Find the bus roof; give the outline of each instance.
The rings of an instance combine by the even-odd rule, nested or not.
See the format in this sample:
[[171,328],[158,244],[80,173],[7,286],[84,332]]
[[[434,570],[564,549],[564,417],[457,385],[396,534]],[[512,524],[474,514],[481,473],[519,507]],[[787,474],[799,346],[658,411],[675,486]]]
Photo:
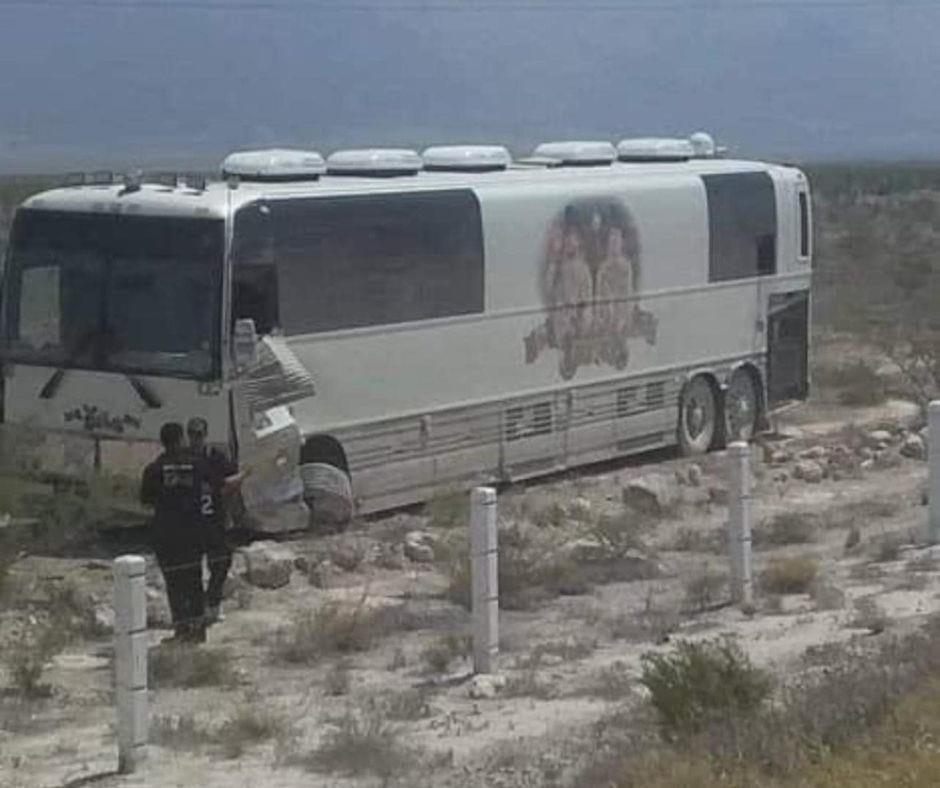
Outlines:
[[626,179],[677,177],[739,172],[768,171],[784,166],[765,162],[724,159],[693,159],[688,161],[643,163],[616,162],[608,166],[587,167],[567,166],[554,167],[515,165],[506,170],[482,173],[421,171],[415,175],[385,178],[325,175],[314,181],[268,182],[240,181],[235,189],[223,181],[209,182],[203,190],[181,185],[175,187],[145,182],[138,189],[128,190],[122,184],[68,186],[39,193],[27,199],[21,206],[28,209],[202,218],[224,218],[229,208],[236,210],[243,205],[263,199],[278,199],[377,193],[396,193],[440,189],[464,188],[478,190],[504,185],[523,186],[570,185]]

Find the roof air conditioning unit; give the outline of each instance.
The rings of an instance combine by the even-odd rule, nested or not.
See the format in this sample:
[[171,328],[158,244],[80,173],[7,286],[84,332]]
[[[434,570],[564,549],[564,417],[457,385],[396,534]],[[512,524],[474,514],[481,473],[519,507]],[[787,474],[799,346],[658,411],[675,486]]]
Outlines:
[[689,140],[676,138],[634,138],[621,140],[617,148],[618,159],[623,162],[666,162],[685,161],[693,157],[694,153],[692,144]]
[[326,172],[326,164],[319,152],[290,149],[266,149],[235,152],[226,157],[222,165],[223,177],[227,179],[233,177],[246,181],[275,182],[314,180]]
[[327,172],[331,175],[367,177],[391,177],[409,175],[414,175],[424,167],[421,157],[414,150],[391,148],[372,148],[368,149],[355,149],[336,151],[327,158]]
[[539,144],[533,152],[533,159],[551,161],[563,166],[592,166],[609,165],[616,159],[617,155],[615,148],[611,143],[604,141],[561,141]]
[[425,149],[422,154],[425,171],[484,172],[505,170],[511,163],[511,155],[505,147],[493,145],[457,145],[453,146],[436,146]]

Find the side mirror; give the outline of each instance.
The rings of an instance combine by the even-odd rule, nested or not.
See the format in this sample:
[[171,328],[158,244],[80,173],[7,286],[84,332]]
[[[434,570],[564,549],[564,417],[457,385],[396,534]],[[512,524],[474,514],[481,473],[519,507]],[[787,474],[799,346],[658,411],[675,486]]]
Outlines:
[[257,349],[258,337],[253,319],[243,318],[235,321],[233,336],[233,347],[234,363],[239,370],[243,370],[255,364],[257,357]]

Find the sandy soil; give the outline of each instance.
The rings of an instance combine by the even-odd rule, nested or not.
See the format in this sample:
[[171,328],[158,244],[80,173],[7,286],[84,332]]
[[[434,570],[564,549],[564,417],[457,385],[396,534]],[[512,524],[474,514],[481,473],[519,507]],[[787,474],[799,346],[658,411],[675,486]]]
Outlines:
[[[292,739],[256,744],[231,759],[213,747],[151,746],[148,765],[134,776],[115,777],[116,751],[109,637],[80,641],[57,657],[46,675],[54,690],[48,699],[21,703],[10,689],[0,689],[0,786],[118,785],[123,786],[367,786],[383,784],[380,777],[310,771],[284,755],[312,752],[348,709],[360,711],[410,691],[423,693],[414,719],[394,723],[401,743],[413,749],[410,773],[398,772],[401,785],[468,786],[567,785],[599,744],[605,721],[627,710],[641,726],[649,719],[638,677],[641,654],[686,637],[736,636],[753,660],[784,678],[805,669],[807,651],[860,638],[882,638],[916,625],[939,607],[940,563],[922,540],[927,516],[919,492],[926,478],[926,464],[888,449],[872,469],[838,468],[819,484],[792,478],[801,451],[848,445],[847,424],[906,424],[914,413],[901,402],[862,412],[827,406],[801,407],[782,416],[766,457],[755,449],[756,521],[765,524],[781,513],[805,513],[816,525],[808,543],[775,546],[759,543],[753,557],[758,577],[772,558],[809,554],[819,560],[821,585],[831,590],[825,603],[818,594],[757,595],[755,610],[746,613],[726,603],[727,590],[716,581],[708,599],[690,592],[692,581],[706,570],[717,577],[728,568],[725,557],[713,549],[728,512],[721,500],[728,460],[721,452],[701,459],[701,485],[679,484],[684,502],[649,534],[643,567],[656,567],[656,577],[597,584],[586,594],[554,597],[528,609],[501,613],[502,651],[498,665],[509,686],[493,699],[470,698],[469,661],[458,657],[445,674],[430,673],[422,652],[448,634],[467,634],[470,615],[445,599],[446,580],[438,565],[405,562],[402,569],[382,568],[368,558],[351,572],[336,571],[330,588],[317,588],[298,570],[287,586],[276,590],[255,589],[228,604],[226,621],[211,630],[211,647],[231,650],[241,682],[240,687],[151,691],[152,718],[163,726],[188,717],[211,729],[238,707],[259,703],[288,717],[295,730]],[[368,650],[346,657],[349,692],[336,696],[327,693],[338,660],[326,659],[310,666],[286,666],[271,660],[271,642],[295,612],[317,608],[330,599],[354,603],[365,594],[372,605],[404,606],[412,625],[386,634]],[[651,472],[687,476],[690,462],[658,456],[531,485],[504,495],[505,509],[530,511],[579,498],[592,517],[619,511],[625,481]],[[384,545],[398,545],[406,532],[429,527],[425,515],[399,512],[339,538],[293,540],[286,544],[300,556],[313,556],[337,542],[354,543],[373,555]],[[106,600],[111,576],[107,560],[30,557],[17,564],[16,573],[45,583],[68,576],[102,599]],[[903,546],[877,563],[879,539],[895,534]],[[583,535],[583,527],[573,517],[556,527],[573,540]],[[847,551],[846,537],[855,528],[860,545]],[[9,677],[0,672],[0,688],[9,686]],[[154,645],[168,632],[153,630]]]

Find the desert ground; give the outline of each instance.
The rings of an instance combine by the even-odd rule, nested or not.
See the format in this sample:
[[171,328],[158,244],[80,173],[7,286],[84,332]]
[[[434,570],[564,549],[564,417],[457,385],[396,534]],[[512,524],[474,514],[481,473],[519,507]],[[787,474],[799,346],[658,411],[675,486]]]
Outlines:
[[[465,497],[443,494],[422,511],[398,513],[359,524],[343,535],[257,544],[237,558],[224,621],[213,628],[199,660],[159,644],[169,634],[159,574],[151,559],[148,576],[152,653],[152,740],[148,765],[132,777],[112,776],[116,765],[109,606],[110,557],[126,545],[95,544],[83,557],[23,556],[10,570],[7,593],[16,597],[2,618],[7,650],[24,608],[42,609],[50,595],[68,608],[76,635],[44,670],[38,688],[27,696],[17,693],[7,665],[0,702],[0,778],[9,786],[73,786],[93,777],[102,785],[378,785],[583,785],[583,775],[606,749],[651,727],[648,700],[639,680],[643,653],[669,650],[676,640],[733,636],[754,662],[784,681],[814,667],[814,657],[914,630],[940,608],[940,567],[935,548],[925,546],[925,463],[915,408],[898,400],[867,409],[806,405],[780,418],[777,432],[755,447],[755,606],[743,611],[729,604],[723,527],[727,514],[728,457],[722,451],[693,462],[659,455],[503,491],[499,498],[503,589],[499,679],[474,683],[468,657],[469,613],[459,602],[466,589]],[[661,481],[660,509],[639,518],[624,502],[624,490],[653,474]]]

